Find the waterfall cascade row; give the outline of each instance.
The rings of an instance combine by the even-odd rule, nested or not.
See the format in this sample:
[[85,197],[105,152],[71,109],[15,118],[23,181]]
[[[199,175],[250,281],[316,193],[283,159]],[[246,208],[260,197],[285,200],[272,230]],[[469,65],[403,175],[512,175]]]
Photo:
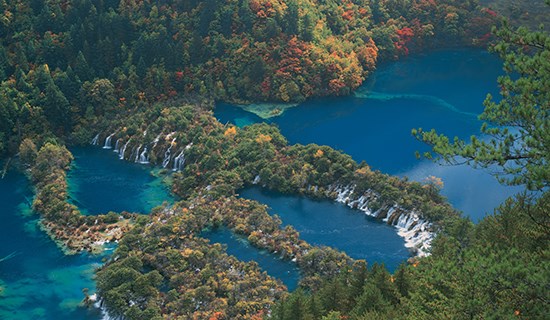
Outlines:
[[115,134],[116,133],[112,133],[112,134],[108,136],[105,140],[105,142],[103,148],[104,149],[112,149],[112,138]]
[[329,188],[329,192],[336,192],[337,196],[335,200],[348,206],[362,211],[368,215],[381,220],[395,227],[398,231],[398,235],[404,238],[406,247],[416,251],[416,255],[421,257],[429,255],[429,251],[431,247],[431,243],[435,235],[432,229],[432,224],[422,219],[417,212],[406,210],[396,205],[389,207],[383,207],[373,212],[369,207],[369,202],[379,197],[373,190],[368,190],[357,198],[354,192],[355,186],[349,186],[345,187],[339,186],[333,186]]
[[[120,160],[127,160],[142,164],[150,164],[150,154],[160,142],[162,136],[162,132],[153,140],[152,144],[139,144],[138,146],[134,145],[129,155],[126,154],[127,149],[132,140],[132,137],[124,143],[122,138],[117,139],[113,151],[117,153]],[[177,138],[172,138],[177,132],[172,132],[164,136],[165,141],[171,140],[168,147],[164,153],[164,157],[162,163],[163,168],[167,168],[173,161],[172,171],[182,171],[184,168],[186,159],[185,155],[186,151],[192,147],[192,143],[189,144],[175,156],[176,154],[173,149]],[[113,149],[113,139],[116,133],[113,133],[106,137],[103,148],[106,149]],[[98,145],[100,134],[97,134],[92,141],[92,144]],[[146,136],[147,132],[146,131],[142,134]]]

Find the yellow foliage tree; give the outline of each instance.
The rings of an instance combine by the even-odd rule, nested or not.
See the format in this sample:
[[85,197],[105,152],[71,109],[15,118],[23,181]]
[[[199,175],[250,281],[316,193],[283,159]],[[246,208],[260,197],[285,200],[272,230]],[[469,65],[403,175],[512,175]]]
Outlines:
[[229,127],[224,133],[224,136],[229,138],[233,138],[236,134],[237,133],[236,128],[237,127],[231,126],[233,127]]
[[324,152],[320,149],[318,149],[314,156],[316,158],[320,158],[324,156]]
[[271,142],[272,138],[271,136],[262,134],[259,134],[255,141],[261,144],[263,143],[267,143]]

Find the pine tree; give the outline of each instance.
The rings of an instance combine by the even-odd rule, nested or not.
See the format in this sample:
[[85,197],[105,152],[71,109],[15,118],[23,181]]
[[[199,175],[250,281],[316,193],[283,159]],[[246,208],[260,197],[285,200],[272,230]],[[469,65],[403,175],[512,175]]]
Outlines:
[[502,99],[496,102],[490,94],[484,102],[485,109],[479,118],[485,121],[480,130],[489,140],[480,139],[472,135],[469,143],[457,138],[451,139],[434,131],[425,131],[418,129],[411,131],[416,138],[432,146],[434,151],[423,154],[428,158],[435,158],[451,164],[465,163],[486,168],[495,165],[502,169],[502,174],[496,177],[503,183],[514,185],[524,185],[531,190],[540,190],[550,187],[550,35],[542,29],[537,31],[530,31],[523,26],[513,31],[506,22],[502,28],[493,30],[500,41],[491,49],[502,57],[506,74],[498,79]]

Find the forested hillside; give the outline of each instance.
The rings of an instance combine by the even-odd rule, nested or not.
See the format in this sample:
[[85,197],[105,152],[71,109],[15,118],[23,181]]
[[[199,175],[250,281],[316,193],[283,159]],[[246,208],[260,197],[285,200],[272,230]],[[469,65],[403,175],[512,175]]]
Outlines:
[[[71,251],[90,250],[107,240],[120,242],[112,258],[97,273],[98,296],[110,314],[128,319],[196,318],[201,319],[500,319],[545,319],[550,313],[550,197],[548,193],[550,142],[550,38],[547,33],[503,26],[490,32],[490,25],[497,23],[498,13],[469,0],[191,0],[187,1],[113,0],[0,0],[0,159],[18,154],[18,165],[27,170],[36,191],[33,206],[49,236]],[[506,74],[499,79],[501,97],[487,97],[481,131],[487,139],[472,138],[467,142],[419,128],[412,135],[434,148],[424,156],[448,163],[464,162],[500,170],[502,183],[525,186],[530,191],[509,200],[477,225],[459,216],[440,194],[438,186],[385,175],[325,145],[289,145],[276,127],[262,123],[241,128],[219,123],[210,112],[214,100],[241,103],[265,101],[299,102],[311,97],[346,95],[359,86],[381,61],[397,59],[415,52],[447,46],[486,45],[502,57]],[[300,239],[298,231],[269,215],[264,205],[235,197],[242,186],[254,184],[282,192],[336,200],[347,195],[353,206],[369,205],[377,217],[395,226],[397,214],[413,218],[405,230],[414,237],[429,231],[412,249],[425,250],[391,275],[383,266],[352,259],[340,251],[313,246]],[[150,215],[116,214],[85,216],[69,201],[66,176],[73,158],[65,145],[89,143],[94,136],[116,150],[121,160],[163,166],[159,171],[182,201],[154,209]],[[202,230],[225,226],[255,245],[295,262],[302,272],[301,288],[289,295],[282,284],[261,271],[255,262],[242,263],[200,237]]]
[[392,1],[278,0],[136,1],[62,0],[38,1],[2,0],[0,5],[0,97],[2,122],[0,126],[0,154],[13,153],[24,135],[52,132],[64,137],[79,124],[85,125],[98,116],[122,112],[137,102],[168,99],[191,94],[230,102],[286,101],[301,101],[311,96],[343,95],[358,87],[380,59],[394,59],[414,51],[437,46],[465,44],[486,40],[489,25],[494,21],[493,13],[478,7],[475,1]]

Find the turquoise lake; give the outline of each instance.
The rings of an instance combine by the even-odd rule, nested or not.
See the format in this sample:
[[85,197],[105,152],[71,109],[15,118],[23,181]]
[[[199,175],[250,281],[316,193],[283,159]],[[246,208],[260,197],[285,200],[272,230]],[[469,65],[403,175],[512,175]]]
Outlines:
[[79,255],[67,256],[62,253],[51,239],[42,231],[38,227],[37,216],[32,216],[29,205],[32,201],[32,194],[27,179],[21,174],[10,172],[4,179],[0,179],[0,213],[2,221],[0,225],[0,259],[4,259],[0,264],[0,319],[18,319],[22,320],[31,319],[99,319],[98,311],[82,309],[77,307],[84,297],[82,288],[87,288],[92,292],[96,290],[93,278],[94,269],[101,265],[101,256]]
[[161,179],[152,175],[150,166],[137,164],[119,159],[117,154],[110,150],[103,149],[98,147],[89,146],[70,149],[75,159],[67,176],[71,201],[85,214],[104,214],[110,211],[117,212],[125,211],[146,214],[150,212],[152,208],[162,205],[164,201],[173,202],[173,199],[167,187],[162,183]]
[[[498,97],[497,77],[503,73],[500,59],[482,50],[466,49],[461,50],[440,51],[408,57],[396,62],[381,65],[369,80],[360,88],[355,96],[309,100],[297,107],[288,109],[284,114],[266,121],[277,125],[290,143],[327,145],[351,155],[358,162],[364,160],[373,168],[389,174],[407,176],[414,180],[421,181],[431,174],[442,178],[445,185],[442,191],[454,206],[476,221],[489,213],[508,197],[518,192],[522,188],[501,186],[487,170],[477,170],[467,166],[441,166],[430,161],[416,159],[415,151],[427,151],[428,147],[411,136],[412,128],[436,129],[441,133],[466,139],[473,135],[479,135],[481,122],[476,118],[483,110],[483,102],[488,92]],[[225,104],[218,104],[214,114],[223,123],[229,122],[242,126],[265,120],[236,106]]]

